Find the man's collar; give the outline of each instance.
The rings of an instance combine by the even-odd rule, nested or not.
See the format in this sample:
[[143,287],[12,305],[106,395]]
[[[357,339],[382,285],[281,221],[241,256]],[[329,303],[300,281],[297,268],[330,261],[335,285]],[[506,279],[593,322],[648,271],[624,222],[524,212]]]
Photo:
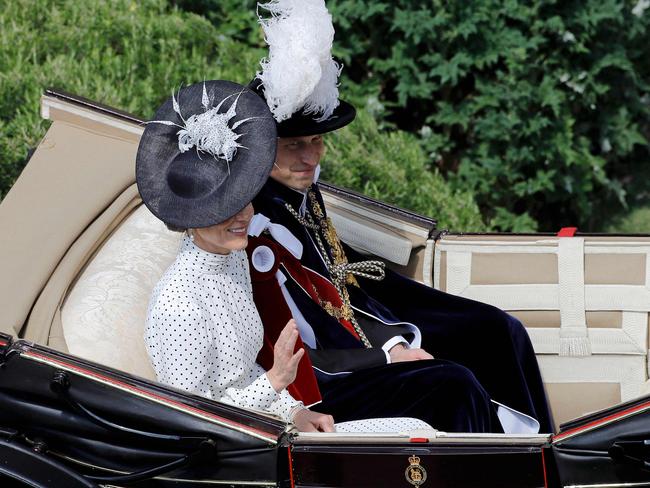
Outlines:
[[306,204],[306,191],[302,191],[291,188],[269,177],[266,184],[266,188],[273,197],[278,197],[285,202],[290,204],[294,209],[304,215],[304,211]]

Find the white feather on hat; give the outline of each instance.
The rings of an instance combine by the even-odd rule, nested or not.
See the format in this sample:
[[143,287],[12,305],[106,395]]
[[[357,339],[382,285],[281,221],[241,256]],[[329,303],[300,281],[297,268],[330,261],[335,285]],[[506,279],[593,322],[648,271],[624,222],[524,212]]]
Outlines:
[[331,16],[326,7],[324,0],[272,0],[266,4],[257,4],[270,12],[271,18],[263,19],[260,15],[260,20],[269,48],[269,56],[261,61],[262,71],[257,76],[262,82],[267,103],[276,120],[280,122],[289,118],[300,109],[306,114],[315,114],[317,121],[327,120],[339,104],[338,95],[338,78],[342,68],[332,59],[331,52],[334,34]]

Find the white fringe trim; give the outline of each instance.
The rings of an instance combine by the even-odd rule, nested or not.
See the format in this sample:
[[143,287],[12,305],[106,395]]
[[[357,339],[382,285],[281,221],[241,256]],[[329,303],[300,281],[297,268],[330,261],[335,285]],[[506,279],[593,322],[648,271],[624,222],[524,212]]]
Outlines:
[[588,356],[592,354],[589,338],[586,336],[579,336],[567,337],[560,331],[559,354],[561,356]]

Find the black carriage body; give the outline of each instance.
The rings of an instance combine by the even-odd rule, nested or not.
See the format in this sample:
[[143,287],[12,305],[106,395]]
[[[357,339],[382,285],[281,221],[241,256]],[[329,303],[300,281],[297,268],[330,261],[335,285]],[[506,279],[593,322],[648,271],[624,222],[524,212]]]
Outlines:
[[0,345],[3,349],[0,373],[0,437],[6,444],[31,449],[36,458],[34,466],[47,461],[62,464],[91,481],[120,486],[192,486],[228,485],[239,487],[279,486],[288,478],[285,423],[269,416],[261,415],[160,386],[147,381],[23,341],[10,342],[9,338],[2,336]]
[[[534,436],[517,439],[501,435],[440,434],[438,438],[411,438],[404,434],[394,435],[288,434],[284,423],[269,417],[190,395],[40,346],[2,336],[0,342],[3,351],[0,372],[0,454],[5,446],[13,447],[12,461],[31,456],[28,469],[50,470],[46,478],[55,483],[34,486],[57,486],[56,480],[77,478],[77,484],[67,481],[68,486],[93,486],[94,482],[122,486],[225,486],[330,487],[425,486],[446,487],[496,486],[545,487],[545,452],[548,457],[548,436]],[[190,461],[170,470],[163,467],[190,456]],[[14,474],[26,468],[14,466]],[[124,477],[135,472],[135,478]]]
[[[650,400],[647,396],[562,425],[557,435],[523,436],[426,433],[428,437],[295,433],[277,418],[201,398],[151,381],[56,351],[58,345],[48,342],[50,324],[45,322],[42,334],[25,333],[45,316],[35,313],[47,275],[71,254],[75,269],[85,269],[97,247],[72,248],[69,243],[91,234],[99,247],[138,205],[133,188],[133,158],[142,127],[142,119],[69,94],[48,91],[43,98],[43,113],[54,121],[48,141],[35,151],[37,161],[2,202],[2,222],[10,229],[15,214],[21,215],[20,225],[5,250],[12,266],[4,268],[5,330],[53,347],[45,347],[0,334],[0,487],[26,486],[37,487],[147,486],[318,487],[567,487],[580,488],[650,487]],[[393,269],[447,291],[446,245],[488,241],[492,245],[512,235],[446,235],[436,230],[435,221],[327,184],[322,184],[331,216],[353,225],[355,232],[347,236],[366,253],[384,258]],[[42,212],[42,205],[31,205],[33,188],[53,190],[41,200],[60,203],[60,188],[50,184],[53,157],[60,179],[88,177],[69,201],[56,208],[62,216],[71,213],[78,222],[62,234],[61,224]],[[85,138],[86,152],[78,151],[75,162],[65,150],[67,140]],[[44,233],[51,236],[53,250],[47,255],[35,243]],[[16,285],[29,265],[37,277],[28,284]],[[555,234],[514,236],[529,245],[533,240],[553,238]],[[60,294],[48,299],[53,303],[65,303],[69,289],[61,284]],[[92,165],[96,155],[109,153],[118,142],[121,151]],[[358,231],[359,227],[375,232],[372,240]],[[637,243],[650,242],[649,236],[638,236]],[[70,274],[70,286],[79,276]],[[647,381],[647,373],[634,381]],[[105,185],[109,173],[113,186]]]
[[295,488],[320,487],[404,487],[417,486],[442,488],[499,487],[545,487],[545,465],[543,445],[531,446],[484,442],[478,444],[473,440],[449,442],[442,439],[430,440],[425,443],[416,438],[414,442],[407,441],[400,443],[336,445],[294,445],[292,451],[292,462]]
[[93,486],[109,482],[116,486],[151,486],[316,487],[392,487],[429,486],[438,488],[487,487],[587,487],[650,486],[650,399],[642,399],[563,425],[557,436],[525,436],[453,434],[439,433],[433,438],[408,437],[404,434],[289,434],[284,423],[273,418],[193,396],[43,347],[1,335],[0,342],[0,455],[4,462],[0,475],[30,473],[31,486]]
[[650,486],[650,399],[648,396],[615,407],[562,425],[559,433],[554,436],[552,447],[561,486],[590,487],[643,487]]
[[[558,434],[551,436],[532,436],[451,434],[439,433],[437,438],[375,439],[328,439],[303,433],[293,440],[291,461],[293,481],[295,488],[384,487],[430,486],[437,488],[493,487],[596,488],[650,487],[650,398],[646,397],[562,425]],[[414,464],[420,481],[411,477]]]

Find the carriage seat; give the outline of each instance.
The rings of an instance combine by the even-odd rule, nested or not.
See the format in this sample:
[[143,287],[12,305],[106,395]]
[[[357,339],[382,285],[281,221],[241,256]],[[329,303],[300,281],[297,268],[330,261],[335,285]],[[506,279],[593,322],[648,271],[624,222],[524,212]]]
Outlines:
[[142,204],[133,211],[100,248],[79,276],[66,297],[61,309],[61,319],[65,341],[71,354],[152,380],[156,378],[144,345],[143,333],[149,299],[153,288],[177,254],[182,234],[169,230]]

